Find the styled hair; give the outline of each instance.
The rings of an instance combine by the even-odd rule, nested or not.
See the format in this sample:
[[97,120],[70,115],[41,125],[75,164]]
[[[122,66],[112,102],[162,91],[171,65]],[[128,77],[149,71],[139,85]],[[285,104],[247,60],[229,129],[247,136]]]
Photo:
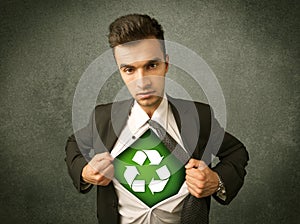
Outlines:
[[159,24],[157,20],[147,15],[137,14],[130,14],[128,15],[122,16],[118,18],[112,23],[110,24],[109,29],[109,35],[108,35],[110,47],[113,48],[119,45],[127,43],[144,39],[155,38],[159,40],[163,52],[165,57],[166,53],[164,39],[164,32],[161,25]]

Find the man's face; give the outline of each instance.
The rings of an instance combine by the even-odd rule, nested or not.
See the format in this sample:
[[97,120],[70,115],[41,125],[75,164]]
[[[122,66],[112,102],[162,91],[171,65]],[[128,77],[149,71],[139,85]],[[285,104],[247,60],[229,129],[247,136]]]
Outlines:
[[119,45],[115,47],[114,52],[116,61],[122,78],[134,99],[135,99],[145,111],[153,111],[159,106],[164,92],[165,76],[168,70],[168,57],[165,58],[158,39],[145,39],[143,40],[137,41],[131,44]]

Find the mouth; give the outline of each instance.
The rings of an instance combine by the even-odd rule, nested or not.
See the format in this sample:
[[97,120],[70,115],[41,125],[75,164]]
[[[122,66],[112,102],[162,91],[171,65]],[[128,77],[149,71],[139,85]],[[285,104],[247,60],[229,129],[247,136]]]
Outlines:
[[137,98],[142,99],[146,99],[151,97],[156,94],[154,93],[157,91],[151,90],[153,91],[141,92],[140,92],[136,94]]

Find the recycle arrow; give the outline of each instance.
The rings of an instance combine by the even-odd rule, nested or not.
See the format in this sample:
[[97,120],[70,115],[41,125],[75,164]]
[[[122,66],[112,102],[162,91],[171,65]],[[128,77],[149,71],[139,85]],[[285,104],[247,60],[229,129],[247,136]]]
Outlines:
[[132,184],[132,190],[136,192],[145,192],[145,180],[134,180]]
[[132,159],[132,161],[133,161],[142,166],[147,158],[147,156],[150,161],[150,164],[148,165],[159,165],[160,163],[164,157],[162,156],[160,156],[159,152],[155,150],[142,150],[144,151],[140,151],[136,152],[136,153]]
[[140,151],[137,151],[132,159],[132,161],[133,161],[140,165],[141,166],[143,165],[147,157],[147,156],[144,152]]
[[152,194],[154,194],[156,192],[161,192],[165,187],[169,179],[163,180],[154,180],[154,179],[153,177],[148,186]]
[[139,175],[139,173],[136,167],[134,166],[126,166],[126,169],[124,173],[124,176],[127,182],[131,187],[132,185],[132,184],[137,175]]
[[[145,192],[145,180],[135,180],[136,176],[140,174],[136,166],[126,166],[126,169],[124,173],[124,177],[131,188],[134,192]],[[147,156],[150,162],[149,166],[150,165],[159,165],[161,162],[163,158],[158,151],[154,150],[145,150],[141,151],[137,151],[131,160],[138,164],[142,166],[147,158]],[[156,192],[161,192],[165,187],[169,180],[170,174],[170,172],[166,165],[165,165],[156,170],[157,175],[161,179],[156,181],[153,177],[148,186],[152,194]]]
[[161,180],[164,179],[168,179],[170,176],[170,172],[166,165],[163,166],[156,170],[157,175],[158,175]]
[[159,165],[163,158],[163,156],[160,156],[159,152],[155,150],[143,150],[146,154],[147,155],[149,160],[150,160],[150,165]]

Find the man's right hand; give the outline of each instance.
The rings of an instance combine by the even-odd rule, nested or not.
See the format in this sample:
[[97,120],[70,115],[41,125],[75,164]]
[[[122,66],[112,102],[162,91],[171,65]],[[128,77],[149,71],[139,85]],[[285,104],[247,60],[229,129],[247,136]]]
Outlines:
[[107,186],[110,182],[112,179],[114,175],[114,168],[112,163],[113,161],[113,157],[107,152],[104,153],[96,154],[90,162],[83,168],[82,173],[82,179],[87,183],[88,183],[96,185]]

